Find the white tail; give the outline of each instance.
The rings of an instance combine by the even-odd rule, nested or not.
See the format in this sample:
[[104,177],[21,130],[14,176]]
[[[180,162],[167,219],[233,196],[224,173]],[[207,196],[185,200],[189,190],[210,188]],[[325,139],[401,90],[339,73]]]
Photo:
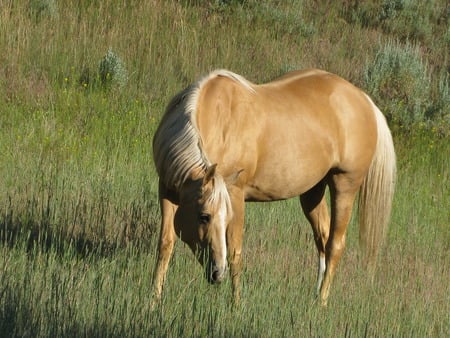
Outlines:
[[376,149],[368,174],[365,179],[361,188],[359,198],[360,245],[365,250],[366,262],[372,271],[375,267],[379,248],[385,237],[388,223],[390,218],[395,185],[396,169],[396,157],[391,133],[389,129],[385,118],[381,112],[369,98],[373,106],[376,115],[378,134]]

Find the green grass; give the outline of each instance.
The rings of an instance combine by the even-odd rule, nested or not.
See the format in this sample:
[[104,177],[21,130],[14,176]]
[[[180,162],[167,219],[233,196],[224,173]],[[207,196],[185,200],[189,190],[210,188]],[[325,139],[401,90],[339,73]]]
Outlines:
[[[450,250],[449,177],[448,6],[445,1],[425,1],[418,12],[413,1],[347,1],[343,6],[322,1],[180,1],[162,2],[66,1],[7,1],[0,8],[0,337],[117,336],[446,336],[450,328]],[[337,274],[327,310],[315,303],[316,252],[310,228],[301,212],[298,200],[247,205],[242,303],[239,308],[232,307],[230,280],[217,288],[204,282],[201,268],[185,245],[178,243],[170,266],[162,306],[151,309],[151,282],[160,217],[157,202],[157,179],[151,156],[152,137],[165,106],[175,93],[211,69],[226,67],[256,82],[266,81],[292,68],[321,67],[345,77],[377,97],[377,104],[387,112],[396,144],[399,172],[391,225],[373,285],[360,265],[356,223],[350,223],[348,245]],[[120,78],[102,81],[101,65],[109,50],[121,60]],[[400,70],[388,64],[392,54],[405,62]],[[366,77],[374,69],[381,70],[378,77]],[[420,92],[421,80],[426,79],[426,92]]]
[[105,248],[99,243],[82,250],[73,243],[40,247],[45,238],[31,243],[20,239],[1,247],[1,331],[14,336],[97,336],[150,335],[291,336],[299,333],[317,336],[337,335],[358,336],[364,335],[427,336],[444,336],[448,330],[450,310],[448,276],[450,272],[449,246],[450,242],[448,204],[448,143],[440,142],[432,135],[420,135],[411,139],[401,138],[396,142],[406,144],[399,151],[399,179],[391,226],[374,283],[370,283],[358,264],[357,231],[355,223],[350,226],[348,248],[339,268],[328,308],[324,309],[315,302],[314,294],[316,255],[310,229],[300,212],[297,200],[265,204],[248,204],[246,230],[242,304],[239,308],[233,308],[230,302],[230,281],[219,287],[211,287],[203,280],[201,269],[185,246],[178,242],[170,268],[162,306],[152,312],[150,286],[155,254],[155,238],[151,237],[144,247],[139,239],[121,248]]

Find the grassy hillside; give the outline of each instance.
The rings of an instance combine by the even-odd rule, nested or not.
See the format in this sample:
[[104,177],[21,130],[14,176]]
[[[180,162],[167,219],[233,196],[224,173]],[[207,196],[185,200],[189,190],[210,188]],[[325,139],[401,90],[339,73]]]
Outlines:
[[[444,336],[450,326],[448,276],[450,272],[449,158],[450,151],[449,30],[447,1],[380,0],[364,1],[258,1],[254,0],[168,1],[78,1],[32,0],[0,2],[0,331],[8,336],[65,336],[232,335],[268,336],[319,335]],[[269,80],[291,69],[318,67],[341,75],[367,91],[388,117],[398,152],[399,180],[388,238],[374,285],[367,282],[365,274],[358,266],[355,224],[350,227],[348,245],[326,312],[313,303],[316,257],[312,234],[298,207],[298,200],[269,204],[250,204],[247,213],[242,308],[230,309],[228,280],[221,288],[210,288],[201,278],[201,272],[190,253],[179,243],[169,272],[166,297],[162,307],[155,312],[150,309],[150,285],[159,220],[157,200],[157,179],[151,156],[152,136],[166,104],[175,93],[214,68],[228,68],[257,83]]]
[[[61,109],[66,97],[63,93],[69,91],[73,95],[98,89],[100,63],[110,48],[113,55],[121,60],[123,69],[112,76],[121,89],[115,92],[114,98],[122,103],[131,97],[154,105],[164,103],[177,91],[208,71],[218,67],[228,68],[257,82],[266,81],[290,69],[312,67],[322,68],[341,75],[374,94],[382,108],[394,108],[392,101],[413,112],[417,95],[426,118],[448,118],[449,91],[448,86],[450,32],[448,28],[449,7],[445,0],[420,2],[411,0],[381,1],[255,1],[148,1],[65,1],[64,5],[52,0],[33,0],[29,1],[5,1],[1,11],[2,26],[0,44],[2,99],[9,102],[38,106],[44,109]],[[160,106],[156,106],[153,115],[160,115]]]

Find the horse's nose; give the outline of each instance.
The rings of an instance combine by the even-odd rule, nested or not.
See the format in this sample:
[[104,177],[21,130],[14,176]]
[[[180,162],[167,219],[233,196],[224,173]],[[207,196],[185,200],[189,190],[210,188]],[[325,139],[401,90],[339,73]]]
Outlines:
[[210,270],[207,277],[208,277],[209,282],[213,284],[217,284],[221,282],[222,282],[225,276],[225,270],[227,269],[221,269],[214,263],[213,262],[210,266]]
[[216,269],[212,271],[211,275],[211,279],[213,283],[219,283],[221,280],[221,275],[219,270],[217,269]]

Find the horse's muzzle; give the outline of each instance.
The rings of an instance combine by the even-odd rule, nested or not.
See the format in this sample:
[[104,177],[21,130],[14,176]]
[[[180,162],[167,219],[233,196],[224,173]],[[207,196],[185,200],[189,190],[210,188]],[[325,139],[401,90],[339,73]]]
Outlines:
[[226,267],[221,269],[214,263],[216,262],[212,262],[207,265],[206,273],[206,277],[209,283],[212,284],[218,284],[222,282],[225,278],[226,276]]

